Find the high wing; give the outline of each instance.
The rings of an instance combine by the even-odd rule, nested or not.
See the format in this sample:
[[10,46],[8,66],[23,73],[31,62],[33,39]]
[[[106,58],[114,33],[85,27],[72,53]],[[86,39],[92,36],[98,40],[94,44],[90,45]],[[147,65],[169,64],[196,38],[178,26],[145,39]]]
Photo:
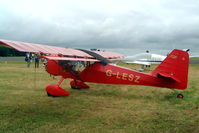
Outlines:
[[[4,45],[6,46],[14,49],[21,52],[42,53],[47,54],[51,54],[51,56],[44,57],[53,60],[65,60],[84,61],[98,61],[102,58],[95,58],[98,56],[102,57],[108,60],[119,60],[123,58],[123,55],[119,54],[119,53],[103,51],[94,51],[86,52],[87,50],[74,49],[70,48],[65,48],[61,47],[53,46],[38,44],[23,42],[14,41],[6,40],[0,40],[0,45]],[[92,56],[95,55],[97,56]],[[93,53],[95,54],[92,54]]]

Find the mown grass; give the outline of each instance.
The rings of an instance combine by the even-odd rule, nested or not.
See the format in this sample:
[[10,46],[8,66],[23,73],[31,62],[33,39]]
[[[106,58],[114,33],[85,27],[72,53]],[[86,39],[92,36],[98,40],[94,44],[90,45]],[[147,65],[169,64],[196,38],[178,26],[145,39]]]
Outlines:
[[[36,70],[36,74],[34,68],[26,68],[26,65],[22,63],[0,63],[0,133],[27,133],[55,133],[59,132],[78,133],[147,133],[161,132],[166,133],[185,133],[189,132],[194,133],[199,133],[199,92],[198,88],[199,82],[199,65],[190,65],[189,78],[189,85],[188,89],[181,92],[185,95],[185,99],[177,99],[174,92],[168,89],[142,86],[110,85],[88,83],[92,89],[84,90],[75,90],[69,89],[69,80],[64,81],[62,87],[70,92],[72,96],[57,98],[46,97],[45,86],[51,83],[56,83],[59,78],[53,80],[45,71],[42,67]],[[132,67],[133,66],[121,64],[128,67]]]
[[190,60],[199,60],[199,57],[191,57]]

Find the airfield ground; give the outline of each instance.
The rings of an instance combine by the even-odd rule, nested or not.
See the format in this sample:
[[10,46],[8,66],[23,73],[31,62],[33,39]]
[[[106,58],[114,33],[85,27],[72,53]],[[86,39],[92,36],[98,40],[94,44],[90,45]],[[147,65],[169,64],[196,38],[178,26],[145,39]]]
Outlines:
[[[72,95],[68,97],[56,98],[46,97],[45,86],[51,83],[56,83],[58,79],[54,80],[45,71],[42,67],[36,70],[32,67],[30,68],[26,68],[26,64],[22,63],[4,62],[0,62],[0,133],[27,133],[73,133],[152,133],[156,132],[160,133],[199,133],[199,65],[195,64],[190,64],[189,75],[189,86],[187,90],[181,91],[185,97],[184,99],[177,99],[174,92],[165,88],[160,88],[140,86],[114,85],[93,84],[89,83],[91,89],[85,90],[75,90],[69,89],[69,80],[64,81],[62,85],[63,88],[68,90]],[[126,65],[124,66],[131,67],[130,65]]]

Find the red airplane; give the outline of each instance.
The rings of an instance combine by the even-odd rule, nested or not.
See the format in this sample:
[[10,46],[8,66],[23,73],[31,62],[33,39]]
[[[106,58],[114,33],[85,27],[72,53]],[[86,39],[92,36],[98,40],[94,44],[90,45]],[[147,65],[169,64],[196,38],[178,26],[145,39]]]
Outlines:
[[[147,73],[138,72],[134,70],[116,65],[110,62],[113,60],[120,60],[124,57],[120,54],[112,52],[96,51],[92,51],[80,49],[74,49],[51,46],[36,44],[20,42],[4,40],[0,40],[0,44],[4,45],[19,51],[24,52],[40,53],[42,56],[40,57],[47,59],[46,71],[50,74],[57,76],[61,76],[60,81],[56,84],[51,84],[46,87],[46,91],[49,96],[70,96],[69,92],[61,88],[60,85],[64,79],[69,78],[73,80],[70,82],[71,88],[75,89],[90,88],[85,82],[109,84],[139,85],[160,87],[183,90],[187,88],[188,74],[189,56],[188,52],[176,49],[173,50],[160,65],[151,72]],[[177,98],[183,98],[183,94],[177,94]]]

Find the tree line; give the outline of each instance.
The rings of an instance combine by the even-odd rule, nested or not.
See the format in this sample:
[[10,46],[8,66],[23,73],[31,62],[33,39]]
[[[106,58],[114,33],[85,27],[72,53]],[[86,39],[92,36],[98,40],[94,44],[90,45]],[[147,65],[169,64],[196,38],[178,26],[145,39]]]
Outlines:
[[0,56],[6,57],[11,56],[25,56],[25,52],[20,52],[10,48],[4,46],[0,46]]

